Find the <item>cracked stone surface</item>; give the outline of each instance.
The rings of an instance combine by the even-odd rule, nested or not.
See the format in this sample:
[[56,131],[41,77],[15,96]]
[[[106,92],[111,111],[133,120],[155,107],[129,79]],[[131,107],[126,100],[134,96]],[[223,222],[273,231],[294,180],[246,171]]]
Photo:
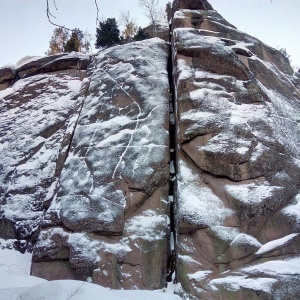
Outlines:
[[[171,45],[157,38],[110,48],[99,52],[93,59],[88,55],[74,54],[24,58],[16,65],[0,69],[0,165],[0,239],[9,240],[18,250],[33,249],[32,275],[48,279],[80,279],[116,289],[163,289],[170,270],[170,258],[176,261],[177,292],[185,299],[238,299],[275,300],[299,298],[300,266],[300,72],[294,74],[286,57],[279,51],[240,31],[216,12],[206,0],[174,0],[171,36],[164,25],[163,38],[173,37]],[[175,234],[175,251],[173,247],[171,229]]]
[[[299,88],[296,84],[289,64],[280,52],[265,45],[256,39],[241,32],[212,10],[192,10],[185,6],[174,14],[172,47],[177,133],[177,180],[176,184],[177,260],[177,275],[184,291],[198,299],[278,299],[284,295],[288,282],[296,283],[300,279],[298,271],[287,274],[277,266],[288,264],[289,259],[299,261],[298,239],[299,231],[299,219],[295,219],[295,208],[298,198],[300,178],[299,126],[300,100]],[[294,285],[287,293],[294,300],[298,292]],[[267,271],[267,264],[273,265],[272,277]],[[287,211],[294,216],[289,222]]]
[[0,92],[1,102],[1,111],[0,136],[1,144],[0,159],[1,163],[0,172],[0,190],[1,196],[0,221],[2,229],[0,233],[1,238],[12,239],[25,239],[29,240],[38,227],[43,217],[43,211],[52,199],[51,191],[55,189],[58,177],[67,153],[67,149],[83,98],[85,84],[77,78],[73,78],[67,75],[60,75],[54,74],[48,75],[42,74],[17,81],[13,86]]
[[[116,47],[101,52],[90,67],[90,84],[75,131],[69,154],[62,171],[59,182],[59,189],[54,200],[46,214],[44,224],[45,229],[41,232],[34,253],[33,275],[47,276],[47,268],[42,260],[46,258],[55,261],[59,260],[67,247],[69,264],[76,278],[92,277],[94,282],[108,287],[119,288],[157,289],[163,287],[165,281],[168,253],[169,217],[168,209],[169,153],[169,87],[167,67],[169,52],[168,44],[160,39],[153,39]],[[55,244],[65,235],[69,235],[63,247]],[[61,226],[65,230],[57,241],[57,226]],[[89,247],[93,247],[94,256],[90,257]],[[49,242],[44,245],[43,239],[46,235]],[[55,254],[49,251],[55,247]],[[80,238],[88,242],[79,242]],[[66,267],[62,265],[62,269],[66,272]]]

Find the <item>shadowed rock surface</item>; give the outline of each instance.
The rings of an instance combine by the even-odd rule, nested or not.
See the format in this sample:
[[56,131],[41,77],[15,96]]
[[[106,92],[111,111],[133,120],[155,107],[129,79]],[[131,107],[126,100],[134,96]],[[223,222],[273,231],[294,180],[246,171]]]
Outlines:
[[[161,289],[175,266],[177,286],[175,291],[185,299],[257,299],[298,299],[300,279],[300,96],[299,71],[294,73],[287,58],[279,51],[240,31],[216,12],[206,0],[191,1],[175,0],[172,8],[171,45],[158,38],[123,45],[103,50],[91,60],[90,56],[73,53],[40,58],[25,58],[16,65],[0,69],[1,128],[0,209],[0,239],[13,239],[19,250],[33,249],[32,274],[49,279],[80,279],[117,289]],[[169,39],[168,25],[163,25],[162,38]],[[173,232],[175,236],[175,251],[172,244]]]

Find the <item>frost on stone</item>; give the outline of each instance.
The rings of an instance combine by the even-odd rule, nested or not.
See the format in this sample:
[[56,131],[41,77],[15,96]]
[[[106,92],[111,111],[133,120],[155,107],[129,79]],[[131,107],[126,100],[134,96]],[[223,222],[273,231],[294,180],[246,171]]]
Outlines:
[[200,183],[201,181],[199,175],[191,170],[185,163],[184,161],[179,161],[178,168],[178,179],[177,186],[178,184],[177,198],[179,226],[183,231],[186,228],[194,229],[201,228],[205,228],[211,226],[221,225],[227,217],[232,216],[232,211],[224,206],[224,205],[220,198],[212,192],[210,188]]
[[299,235],[300,234],[291,234],[282,238],[275,240],[269,242],[261,246],[260,249],[254,254],[261,255],[262,255],[268,252],[271,252],[283,246],[287,243],[294,239],[295,237]]
[[270,295],[272,292],[272,287],[277,281],[276,279],[272,278],[248,278],[245,276],[226,276],[228,277],[214,279],[209,282],[209,288],[213,290],[213,291],[224,290],[224,289],[228,291],[235,292],[236,292],[242,289],[247,289],[251,290],[264,292]]
[[[167,60],[167,48],[165,43],[158,39],[151,39],[143,42],[130,44],[119,47],[114,47],[100,53],[96,58],[87,96],[84,102],[74,136],[70,153],[61,175],[57,202],[61,201],[61,214],[63,223],[73,231],[108,232],[121,235],[124,226],[124,211],[129,194],[127,190],[138,190],[149,196],[158,188],[166,183],[168,179],[168,93]],[[72,84],[73,89],[77,87]]]
[[0,124],[1,132],[1,147],[0,156],[1,160],[0,183],[0,189],[2,198],[1,217],[15,222],[18,237],[29,237],[40,223],[45,203],[53,196],[55,178],[60,170],[64,152],[63,148],[70,138],[68,130],[74,122],[71,118],[76,118],[77,110],[82,98],[78,97],[81,89],[81,81],[65,75],[61,76],[51,75],[39,75],[17,81],[12,87],[0,92],[1,102],[1,120]]
[[154,210],[149,210],[139,216],[136,216],[129,220],[125,227],[125,230],[129,236],[130,239],[134,239],[141,238],[148,241],[153,241],[160,240],[166,238],[166,226],[168,226],[167,216],[163,216],[162,214],[157,214]]

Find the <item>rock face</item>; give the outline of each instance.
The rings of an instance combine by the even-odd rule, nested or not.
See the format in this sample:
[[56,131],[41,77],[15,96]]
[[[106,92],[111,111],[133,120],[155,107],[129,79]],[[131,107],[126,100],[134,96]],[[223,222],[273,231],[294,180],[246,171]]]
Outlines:
[[0,91],[5,89],[10,86],[17,81],[17,76],[13,68],[9,67],[5,67],[0,69]]
[[1,161],[0,176],[1,205],[0,212],[1,218],[0,227],[4,229],[0,231],[0,238],[26,240],[30,240],[40,223],[43,215],[43,211],[51,201],[51,192],[55,187],[64,162],[72,135],[72,131],[77,119],[85,91],[87,81],[81,82],[78,78],[70,76],[62,71],[61,74],[43,74],[19,80],[11,87],[0,92],[1,102],[1,148],[0,157]]
[[[48,279],[80,279],[117,289],[158,289],[163,287],[175,266],[178,293],[185,299],[298,299],[300,279],[300,96],[299,71],[294,74],[285,55],[238,30],[215,11],[206,0],[190,1],[174,0],[172,9],[174,13],[171,26],[171,46],[163,40],[156,38],[106,49],[93,58],[75,53],[41,58],[26,58],[14,66],[0,69],[1,128],[0,209],[0,239],[14,239],[19,249],[33,248],[32,274]],[[168,26],[164,26],[165,41],[170,36]],[[173,232],[175,236],[175,257],[172,242]]]
[[170,27],[169,23],[165,20],[163,20],[154,25],[153,24],[148,26],[145,28],[144,29],[145,32],[148,37],[151,38],[157,37],[162,39],[169,43],[170,39]]
[[267,299],[298,298],[299,270],[287,272],[286,265],[299,263],[299,216],[294,209],[298,202],[300,177],[299,162],[300,147],[299,122],[300,101],[299,86],[292,84],[292,69],[283,55],[252,37],[240,32],[221,17],[215,10],[187,10],[194,7],[178,6],[184,8],[176,12],[173,19],[172,46],[175,95],[177,154],[176,211],[177,233],[177,275],[184,291],[198,299]]
[[[92,277],[94,282],[113,288],[157,289],[164,286],[168,254],[169,217],[168,208],[169,152],[169,88],[167,68],[169,49],[166,43],[158,39],[116,47],[102,52],[98,55],[90,68],[90,84],[74,134],[69,154],[60,177],[59,189],[47,213],[34,253],[33,274],[49,278],[53,276],[44,260],[54,261],[56,268],[76,278]],[[69,261],[68,265],[59,262],[62,258]]]

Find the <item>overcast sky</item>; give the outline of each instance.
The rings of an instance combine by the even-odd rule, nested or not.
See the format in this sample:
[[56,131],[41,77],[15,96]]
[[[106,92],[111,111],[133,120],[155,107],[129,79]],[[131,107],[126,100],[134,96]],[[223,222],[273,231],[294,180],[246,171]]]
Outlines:
[[[239,29],[258,38],[270,46],[277,48],[286,48],[291,57],[292,65],[300,67],[299,34],[300,0],[208,0],[212,5],[222,16]],[[42,56],[48,49],[54,26],[48,22],[46,14],[46,0],[0,0],[0,66],[11,63],[15,63],[25,55]],[[94,0],[56,0],[57,11],[53,5],[53,0],[49,0],[51,11],[56,17],[53,21],[71,28],[77,27],[94,35],[96,30],[96,11]],[[97,0],[100,11],[99,15],[104,18],[114,17],[118,20],[121,11],[130,10],[139,25],[144,26],[148,23],[143,14],[142,10],[138,5],[138,0]],[[164,7],[168,0],[160,0],[161,6]]]

